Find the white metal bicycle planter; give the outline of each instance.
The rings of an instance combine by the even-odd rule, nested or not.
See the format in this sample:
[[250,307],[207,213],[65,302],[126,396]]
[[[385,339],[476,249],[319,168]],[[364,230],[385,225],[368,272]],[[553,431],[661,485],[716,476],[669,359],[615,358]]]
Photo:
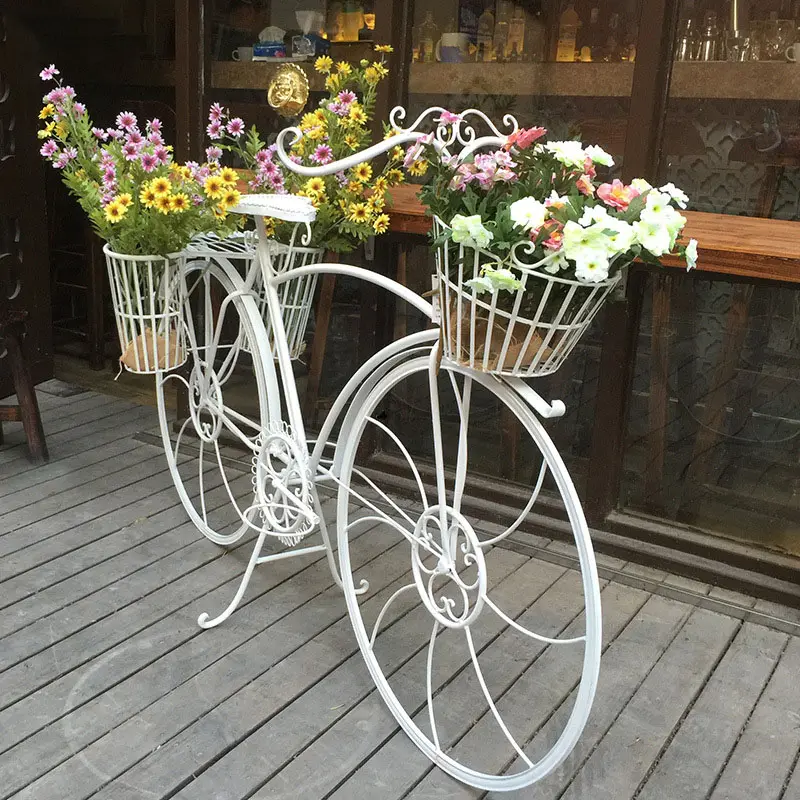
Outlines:
[[[334,579],[342,588],[358,643],[377,688],[402,728],[430,759],[459,780],[485,790],[512,790],[531,784],[555,769],[573,749],[585,725],[596,689],[601,653],[600,594],[592,546],[578,496],[562,460],[538,418],[561,417],[565,409],[561,401],[547,402],[518,376],[537,374],[530,361],[490,373],[446,357],[436,307],[404,286],[367,270],[337,263],[309,263],[283,270],[262,223],[266,215],[298,223],[300,234],[314,218],[314,208],[301,197],[248,195],[236,211],[254,217],[257,237],[199,242],[191,247],[184,268],[187,362],[182,371],[158,372],[156,383],[163,441],[176,488],[192,521],[205,536],[223,547],[237,542],[249,529],[258,536],[235,598],[219,616],[200,615],[199,624],[207,629],[224,621],[238,605],[258,563],[324,551]],[[361,367],[342,390],[315,441],[306,437],[291,360],[297,320],[284,310],[289,282],[307,283],[328,272],[375,283],[422,312],[435,326],[390,344]],[[524,605],[508,613],[495,590],[507,572],[494,579],[490,547],[517,529],[534,506],[548,472],[562,500],[579,554],[583,604],[572,616],[570,630],[537,631],[529,620],[519,621]],[[466,507],[471,435],[486,409],[486,397],[517,419],[539,464],[531,493],[515,522],[503,531],[486,532]],[[489,661],[513,673],[515,654],[532,663],[543,649],[580,648],[571,714],[540,755],[507,722],[518,681],[502,687],[487,679]],[[387,534],[410,561],[405,581],[384,600],[371,604],[367,580],[356,581],[351,536],[369,524]],[[420,126],[443,110],[431,108],[410,127],[402,130],[403,110],[395,109],[391,121],[402,133],[349,158],[320,168],[302,168],[286,158],[285,143],[297,130],[281,132],[277,149],[285,166],[309,176],[344,170],[421,136]],[[416,502],[401,504],[361,462],[364,436],[376,436],[395,453]],[[490,768],[460,757],[452,742],[483,715],[507,753]],[[441,690],[436,668],[442,653],[450,676],[465,666],[473,671],[459,676],[481,706],[468,705],[460,735],[453,733],[452,704]],[[481,112],[463,114],[487,126],[492,135],[481,137],[464,121],[449,138],[438,128],[438,145],[445,153],[455,145],[462,154],[504,142],[506,137]],[[525,322],[560,327],[557,339],[572,346],[610,290],[609,284],[582,310],[575,331],[562,318]],[[338,572],[318,493],[321,485],[337,487]],[[188,394],[189,416],[175,432],[165,405],[165,388],[179,382]],[[226,401],[243,371],[256,383],[255,407],[245,413]],[[431,458],[415,459],[406,441],[423,425],[433,425]],[[249,453],[253,471],[244,477],[229,445],[231,440]],[[279,553],[262,553],[267,537],[277,537],[287,548]],[[547,364],[558,366],[567,354],[551,346]],[[401,423],[392,428],[388,408],[400,409]],[[322,544],[300,544],[305,537],[318,530]],[[433,489],[425,485],[426,464],[433,464]],[[439,265],[439,281],[450,291],[446,269]],[[403,646],[409,653],[399,669],[395,660]],[[388,640],[394,661],[388,665],[384,642]],[[454,666],[450,663],[458,647],[464,658]],[[503,124],[514,131],[517,122],[508,116]],[[415,681],[407,677],[416,664],[420,670]],[[446,648],[439,653],[436,644],[446,638]]]

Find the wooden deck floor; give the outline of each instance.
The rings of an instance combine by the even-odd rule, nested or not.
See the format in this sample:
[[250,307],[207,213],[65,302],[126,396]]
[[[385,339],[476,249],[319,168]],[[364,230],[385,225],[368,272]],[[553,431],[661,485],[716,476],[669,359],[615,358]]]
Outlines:
[[[344,602],[320,558],[281,560],[258,570],[242,607],[220,628],[203,632],[196,626],[198,612],[222,610],[235,589],[248,555],[247,542],[227,553],[204,540],[187,521],[158,448],[134,435],[155,425],[155,410],[89,392],[68,397],[41,396],[51,463],[33,468],[24,455],[21,432],[7,425],[7,443],[0,455],[0,799],[229,800],[252,798],[374,800],[482,797],[432,767],[399,730],[374,691],[348,623]],[[680,800],[800,800],[800,691],[800,629],[796,612],[631,564],[602,557],[605,649],[596,703],[581,742],[564,765],[540,784],[510,796],[525,798]],[[574,685],[554,648],[537,647],[497,664],[503,685],[498,702],[532,744],[551,741],[567,710]],[[580,598],[569,546],[521,535],[516,550],[495,548],[488,556],[505,577],[501,586],[517,614],[538,614],[541,622],[553,608],[569,611]],[[439,734],[459,753],[473,754],[486,765],[496,759],[485,735],[485,719],[471,719],[463,704],[465,675],[454,665],[452,677],[437,689],[446,711]],[[382,537],[363,534],[353,542],[352,559],[372,579],[372,591],[385,598],[408,570],[407,555]],[[413,648],[398,652],[397,668],[410,671],[420,656]]]

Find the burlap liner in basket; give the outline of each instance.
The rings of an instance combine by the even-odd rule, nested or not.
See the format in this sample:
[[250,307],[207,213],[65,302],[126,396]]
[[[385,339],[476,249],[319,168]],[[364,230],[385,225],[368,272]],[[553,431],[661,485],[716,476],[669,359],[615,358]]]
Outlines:
[[143,333],[130,342],[120,358],[120,363],[133,372],[145,370],[150,371],[157,369],[173,369],[184,361],[183,352],[178,340],[178,332],[174,329],[169,331],[168,336],[156,335],[150,327],[146,327]]
[[[531,326],[519,320],[515,323],[503,363],[499,363],[502,350],[509,327],[509,320],[496,314],[493,323],[489,354],[485,368],[484,361],[488,330],[488,311],[478,308],[475,315],[474,358],[474,368],[487,371],[509,371],[515,368],[522,352],[519,369],[528,368],[538,357],[538,363],[543,363],[550,357],[557,342],[558,333],[550,338],[550,345],[541,349],[548,332],[543,336],[535,329],[526,347],[525,342]],[[457,353],[458,321],[457,308],[452,308],[449,317],[449,349],[452,356],[458,363],[470,366],[471,320],[471,302],[462,302],[461,327],[461,350]]]

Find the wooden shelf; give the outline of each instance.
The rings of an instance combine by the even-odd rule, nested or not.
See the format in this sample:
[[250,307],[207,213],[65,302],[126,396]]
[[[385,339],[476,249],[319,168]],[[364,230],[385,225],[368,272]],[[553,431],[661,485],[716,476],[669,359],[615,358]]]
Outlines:
[[[624,97],[630,95],[635,64],[629,63],[544,63],[487,64],[467,63],[463,64],[417,63],[410,65],[410,93],[415,94],[460,94],[495,95]],[[761,62],[733,63],[724,62],[690,63],[674,63],[670,96],[674,98],[777,100],[800,100],[800,66],[781,62]]]
[[266,90],[277,69],[284,63],[295,63],[305,71],[309,80],[310,90],[315,91],[324,91],[324,77],[314,70],[311,62],[256,62],[218,61],[212,63],[212,88],[217,89],[225,89]]

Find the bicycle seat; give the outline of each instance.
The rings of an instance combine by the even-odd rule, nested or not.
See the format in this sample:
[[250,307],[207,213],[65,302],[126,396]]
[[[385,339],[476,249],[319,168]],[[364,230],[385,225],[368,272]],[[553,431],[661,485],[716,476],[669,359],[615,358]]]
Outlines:
[[242,196],[241,201],[229,210],[234,213],[256,216],[262,216],[277,218],[288,222],[309,223],[314,222],[316,215],[316,210],[310,200],[307,198],[289,194],[248,194]]

